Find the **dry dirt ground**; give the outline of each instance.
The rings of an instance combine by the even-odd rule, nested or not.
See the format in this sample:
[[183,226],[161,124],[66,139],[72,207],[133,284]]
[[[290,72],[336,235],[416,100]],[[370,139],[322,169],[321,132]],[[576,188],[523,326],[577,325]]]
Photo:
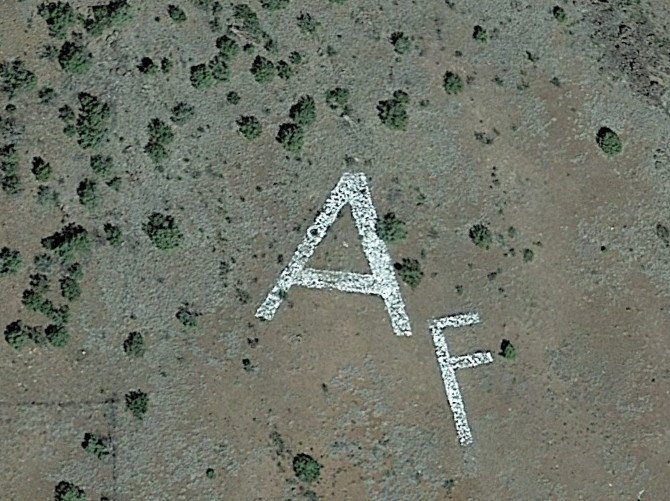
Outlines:
[[[0,92],[1,146],[15,145],[20,189],[0,191],[0,246],[19,251],[23,264],[0,277],[0,328],[20,319],[24,325],[48,325],[46,317],[29,309],[21,299],[38,267],[50,278],[47,296],[60,306],[59,281],[63,267],[41,241],[71,222],[87,230],[91,247],[74,258],[82,265],[81,296],[69,302],[68,343],[61,347],[29,342],[19,350],[0,339],[0,499],[48,500],[61,480],[80,486],[89,500],[218,500],[667,499],[670,492],[670,354],[667,343],[670,324],[670,6],[666,0],[321,1],[249,2],[265,35],[255,37],[237,28],[230,36],[246,49],[229,61],[230,78],[200,89],[191,85],[190,70],[217,55],[216,40],[236,23],[233,4],[203,0],[172,0],[186,15],[185,22],[172,21],[165,2],[129,0],[131,19],[114,21],[97,33],[85,24],[100,0],[69,0],[80,17],[64,29],[64,39],[52,36],[35,0],[1,0],[0,5],[0,64],[20,60],[36,81]],[[417,288],[400,282],[414,336],[395,337],[380,298],[293,287],[272,321],[262,322],[253,315],[341,175],[346,171],[366,173],[378,214],[392,212],[407,225],[406,239],[389,245],[392,260],[417,259],[424,274]],[[459,446],[427,328],[430,319],[459,311],[478,311],[481,325],[447,333],[453,354],[492,350],[493,364],[457,372],[474,437],[473,446]],[[345,209],[310,263],[313,267],[365,271],[367,267],[349,211]],[[77,114],[82,91],[110,105],[109,125],[98,145],[83,149],[58,112],[68,104]],[[275,139],[280,125],[290,121],[289,108],[304,94],[314,97],[317,120],[305,128],[303,148],[291,153]],[[152,244],[144,225],[154,211],[173,216],[183,235],[177,247],[165,251]],[[303,56],[290,78],[258,83],[250,71],[255,56],[287,61],[294,50]],[[409,94],[404,130],[383,125],[376,106],[398,89]],[[155,163],[146,152],[149,122],[158,117],[174,132],[167,157]],[[66,41],[79,40],[91,53],[89,68],[76,74],[59,64],[59,51]],[[309,483],[296,476],[291,461],[299,453],[309,454],[321,465],[319,478]],[[100,460],[81,446],[85,432],[110,438],[112,453]],[[606,155],[595,140],[602,126],[614,130],[624,145],[620,154]],[[139,388],[149,396],[147,412],[139,420],[126,408],[125,395]],[[350,90],[347,114],[326,105],[325,93],[338,86]],[[257,116],[263,130],[256,139],[245,139],[235,123],[241,115]],[[133,330],[145,336],[144,356],[128,357],[122,345]],[[84,178],[97,181],[96,207],[83,204],[77,189]],[[487,225],[493,238],[488,248],[475,245],[468,232],[476,224]],[[194,107],[192,119],[179,125],[170,119],[172,107],[183,101]],[[51,180],[37,181],[31,170],[33,157],[42,157],[52,168]],[[143,72],[138,69],[143,57],[173,61],[168,71]],[[92,155],[112,156],[112,172],[105,177],[90,169]],[[462,76],[463,92],[447,94],[442,80],[447,70]],[[183,325],[175,315],[186,302],[195,314],[195,326]],[[401,55],[389,40],[393,32],[403,32],[410,42]],[[123,241],[109,244],[103,226],[118,225]],[[517,347],[515,360],[499,355],[503,338]],[[298,27],[302,12],[318,23],[313,32]],[[60,193],[58,202],[45,201],[43,185]]]

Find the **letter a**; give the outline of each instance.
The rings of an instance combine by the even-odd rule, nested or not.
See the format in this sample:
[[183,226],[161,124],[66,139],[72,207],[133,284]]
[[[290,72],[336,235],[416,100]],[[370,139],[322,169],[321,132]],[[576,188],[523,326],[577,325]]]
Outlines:
[[[392,263],[386,245],[377,234],[376,229],[377,216],[364,173],[344,173],[326,201],[315,221],[308,229],[305,237],[298,247],[291,260],[280,275],[276,283],[256,312],[256,317],[271,320],[289,290],[294,284],[309,288],[335,290],[381,296],[384,302],[390,317],[392,328],[396,335],[411,336],[410,324]],[[319,270],[304,267],[334,222],[343,206],[348,203],[350,204],[353,217],[361,239],[363,250],[369,264],[370,274],[336,271]]]

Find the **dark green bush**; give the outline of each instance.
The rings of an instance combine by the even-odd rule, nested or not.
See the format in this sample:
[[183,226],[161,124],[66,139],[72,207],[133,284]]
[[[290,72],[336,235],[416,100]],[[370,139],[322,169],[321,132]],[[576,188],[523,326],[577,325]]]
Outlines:
[[17,320],[7,325],[4,332],[4,336],[7,343],[14,349],[19,350],[28,345],[32,341],[27,331],[23,326],[21,320]]
[[656,234],[663,242],[666,247],[670,247],[670,229],[666,226],[661,223],[657,223],[656,228]]
[[112,245],[117,246],[123,242],[123,238],[122,233],[119,227],[115,225],[110,223],[106,223],[103,228],[105,235],[106,240]]
[[396,218],[395,214],[392,212],[388,212],[382,219],[378,219],[376,229],[377,234],[381,239],[387,243],[397,242],[405,239],[407,235],[406,223]]
[[193,327],[197,326],[197,320],[200,315],[189,303],[183,303],[179,308],[175,316],[184,326],[189,327]]
[[87,230],[75,223],[70,223],[62,228],[61,230],[48,237],[42,238],[41,243],[45,248],[54,252],[60,257],[65,259],[73,257],[74,254],[87,251],[89,247],[89,239]]
[[393,95],[393,98],[389,100],[380,101],[377,106],[378,115],[382,123],[388,127],[393,129],[402,130],[406,130],[406,124],[408,119],[408,115],[406,107],[409,102],[409,97],[407,93],[401,90],[396,90]]
[[32,168],[31,170],[37,180],[43,182],[48,181],[52,174],[52,170],[50,164],[46,162],[43,158],[39,157],[34,157],[32,160]]
[[532,249],[528,248],[524,248],[523,251],[523,258],[524,262],[529,262],[533,261],[534,257],[534,253]]
[[168,148],[174,137],[174,133],[169,125],[158,118],[153,118],[148,125],[149,140],[145,147],[145,151],[155,163],[157,163],[168,158],[170,152]]
[[298,125],[293,123],[285,123],[280,125],[276,140],[288,151],[295,153],[301,151],[304,141],[304,129]]
[[125,395],[125,399],[126,407],[137,420],[142,420],[148,409],[149,399],[148,395],[144,392],[140,390],[133,390]]
[[314,34],[320,26],[320,23],[314,19],[312,17],[309,13],[302,12],[297,18],[297,25],[300,30],[304,33],[310,34]]
[[596,137],[596,141],[601,150],[609,156],[613,156],[618,154],[622,151],[623,147],[622,141],[614,131],[607,127],[601,127],[598,131]]
[[99,36],[106,30],[113,27],[122,25],[132,18],[132,9],[127,0],[113,0],[105,5],[97,5],[92,7],[92,16],[85,20],[85,26],[88,32],[95,36]]
[[54,496],[55,501],[86,501],[86,496],[84,490],[74,484],[65,481],[61,481],[56,485],[55,490]]
[[418,260],[409,258],[403,258],[401,262],[394,264],[394,267],[403,281],[413,289],[415,289],[420,283],[424,274],[421,268]]
[[199,64],[191,67],[190,70],[190,81],[193,87],[197,89],[201,89],[209,87],[214,83],[214,78],[210,70],[206,64]]
[[517,351],[514,345],[507,339],[503,339],[501,345],[501,350],[499,354],[505,358],[510,360],[514,360],[517,356]]
[[42,104],[47,104],[51,103],[56,96],[57,95],[54,89],[50,87],[44,87],[39,90],[38,95],[39,99]]
[[48,326],[47,327],[45,333],[48,340],[54,347],[64,347],[68,343],[70,338],[70,334],[66,328],[63,324],[53,324]]
[[102,459],[111,454],[112,450],[112,443],[110,437],[105,437],[91,433],[85,433],[84,438],[81,444],[82,447],[86,452],[95,456],[99,459]]
[[326,92],[325,97],[326,103],[331,109],[336,110],[341,110],[343,114],[347,114],[348,109],[349,91],[347,88],[336,87]]
[[65,37],[69,28],[77,21],[77,16],[74,10],[68,2],[57,1],[57,2],[42,3],[38,8],[37,12],[44,20],[47,24],[50,36],[61,39]]
[[37,201],[40,205],[44,206],[49,205],[56,207],[60,204],[59,193],[55,190],[49,186],[45,185],[39,185],[37,193]]
[[78,137],[78,143],[82,148],[87,149],[98,146],[106,136],[108,132],[111,119],[111,111],[109,105],[101,101],[95,96],[83,92],[78,95],[80,105],[80,109],[74,129]]
[[289,0],[261,0],[261,5],[264,9],[271,10],[278,10],[284,8],[289,4]]
[[79,40],[74,40],[72,41],[66,41],[62,46],[59,52],[58,61],[63,70],[69,73],[76,74],[80,74],[85,72],[90,68],[92,61],[92,54],[88,48]]
[[302,95],[299,99],[290,109],[289,114],[290,118],[300,127],[307,127],[313,124],[316,119],[316,108],[314,100],[310,95]]
[[233,18],[239,23],[235,27],[240,30],[246,32],[256,43],[267,36],[261,28],[259,19],[256,13],[246,4],[237,4],[233,6]]
[[139,358],[143,356],[146,352],[146,348],[144,338],[142,334],[138,332],[131,332],[125,340],[123,346],[124,351],[128,356],[133,357]]
[[259,137],[262,131],[262,127],[260,121],[254,116],[241,116],[236,122],[238,126],[238,130],[245,138],[249,140],[253,140]]
[[277,72],[277,76],[282,79],[286,80],[290,79],[293,75],[294,71],[293,67],[289,65],[285,60],[281,60],[276,63]]
[[565,22],[567,18],[566,12],[565,11],[562,7],[558,6],[554,6],[552,10],[552,13],[555,19],[560,22]]
[[77,190],[77,194],[79,198],[79,202],[87,208],[92,209],[98,206],[100,201],[98,189],[98,184],[96,181],[89,179],[84,179],[79,183]]
[[469,236],[473,243],[478,246],[483,248],[488,249],[492,243],[493,238],[491,233],[489,229],[486,225],[482,224],[476,224],[471,227],[469,231]]
[[60,283],[61,294],[67,301],[71,301],[75,300],[80,297],[81,293],[81,287],[78,281],[72,277],[68,276],[61,278]]
[[321,465],[311,456],[305,453],[301,453],[294,456],[292,464],[295,475],[301,481],[309,483],[317,481],[319,479],[321,470]]
[[113,165],[113,160],[111,156],[97,154],[91,156],[90,161],[90,166],[93,172],[101,176],[107,176],[111,172]]
[[144,231],[149,237],[154,245],[159,249],[166,250],[177,247],[183,239],[183,235],[173,217],[169,215],[156,212],[150,215],[147,222],[143,226]]
[[472,37],[479,42],[483,43],[488,41],[488,34],[486,29],[479,25],[476,25],[473,30],[473,34]]
[[216,40],[216,46],[219,50],[219,54],[225,61],[229,61],[238,55],[240,51],[240,47],[238,43],[233,39],[227,35],[223,35]]
[[226,99],[229,104],[235,105],[239,103],[240,101],[240,97],[238,93],[234,91],[231,91],[227,93]]
[[178,102],[172,109],[171,121],[178,125],[181,125],[187,122],[195,115],[195,111],[194,107],[185,102]]
[[183,9],[178,6],[170,4],[172,5],[168,5],[168,13],[170,17],[174,22],[178,23],[182,23],[186,21],[187,17]]
[[5,192],[9,194],[18,194],[21,190],[20,179],[18,173],[18,155],[14,144],[8,144],[0,149],[0,185]]
[[250,70],[256,81],[263,84],[271,82],[277,74],[276,68],[273,62],[268,59],[261,56],[257,55],[253,62]]
[[229,80],[231,72],[225,60],[221,55],[217,55],[212,58],[208,64],[209,66],[209,70],[213,78],[219,81],[225,81]]
[[300,52],[296,51],[292,51],[289,55],[288,59],[291,64],[297,65],[302,63],[303,58]]
[[148,57],[143,57],[137,67],[140,72],[144,74],[151,75],[156,75],[160,71],[160,67],[154,62],[152,58]]
[[390,35],[389,39],[393,46],[395,52],[402,55],[407,52],[411,49],[411,41],[409,37],[402,32],[395,32]]
[[25,63],[19,59],[12,61],[3,63],[0,67],[0,78],[2,81],[2,91],[8,94],[10,99],[20,92],[32,90],[37,85],[37,78],[34,73],[30,71],[25,67]]
[[443,87],[447,94],[458,94],[463,91],[464,85],[462,80],[459,75],[451,71],[447,71],[444,75],[443,80]]
[[5,246],[0,251],[0,277],[17,273],[20,268],[22,263],[22,259],[21,255],[19,251],[11,249]]

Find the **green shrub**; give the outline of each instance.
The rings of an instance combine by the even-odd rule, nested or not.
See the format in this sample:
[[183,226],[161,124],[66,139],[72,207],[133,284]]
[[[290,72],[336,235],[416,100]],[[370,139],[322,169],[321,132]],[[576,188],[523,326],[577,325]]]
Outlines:
[[510,360],[514,360],[517,356],[517,351],[514,345],[507,339],[503,339],[501,345],[501,350],[499,354],[505,358]]
[[53,346],[58,348],[63,347],[68,343],[70,338],[70,334],[66,328],[63,324],[52,324],[47,327],[45,333],[48,340]]
[[294,72],[293,67],[289,65],[286,61],[281,60],[276,63],[277,72],[277,76],[282,79],[287,80],[293,76]]
[[77,21],[77,16],[74,10],[68,2],[57,2],[43,3],[39,6],[37,11],[47,24],[50,36],[61,39],[65,37],[69,28]]
[[51,103],[56,96],[57,95],[54,89],[50,87],[44,87],[39,90],[38,95],[39,99],[42,104],[47,104]]
[[19,164],[15,144],[8,144],[0,149],[0,184],[3,190],[4,191],[9,194],[18,194],[21,190],[20,179],[18,173],[18,166]]
[[9,248],[5,246],[0,251],[0,277],[17,273],[21,266],[22,262],[22,258],[20,252]]
[[77,194],[79,198],[79,202],[87,208],[92,209],[98,206],[100,199],[99,200],[98,184],[96,181],[89,179],[84,179],[79,183],[77,190]]
[[60,230],[48,237],[42,238],[41,243],[45,248],[54,252],[60,257],[64,259],[68,259],[72,257],[77,253],[86,252],[89,248],[89,239],[87,230],[81,226],[73,223],[69,223]]
[[233,6],[233,18],[239,23],[235,27],[240,30],[246,32],[253,40],[257,42],[261,39],[267,37],[267,36],[261,28],[259,19],[256,13],[246,4],[237,4]]
[[56,207],[60,204],[59,193],[49,186],[45,185],[39,185],[37,193],[37,201],[40,205],[44,206],[49,205]]
[[325,97],[326,103],[331,109],[336,110],[340,109],[343,113],[347,114],[348,109],[349,91],[347,88],[336,87],[326,92]]
[[111,156],[97,154],[91,156],[90,161],[90,167],[95,174],[102,176],[107,176],[111,172],[113,165],[113,160]]
[[187,17],[183,9],[178,6],[170,4],[172,5],[168,5],[168,13],[170,17],[174,22],[178,23],[182,23],[186,21]]
[[304,141],[304,129],[298,125],[293,123],[285,123],[280,125],[276,139],[282,146],[285,150],[295,153],[301,151]]
[[84,150],[98,146],[106,136],[108,132],[111,119],[111,111],[109,105],[101,101],[95,96],[82,92],[78,96],[80,104],[80,109],[74,129],[78,137],[78,143]]
[[254,116],[241,116],[236,122],[238,126],[238,130],[245,138],[249,140],[253,140],[259,137],[262,131],[262,127],[260,121]]
[[86,501],[87,499],[84,490],[74,484],[65,481],[61,481],[56,485],[54,497],[55,501]]
[[165,73],[169,73],[172,69],[174,65],[173,61],[168,57],[162,57],[161,59],[161,63],[160,67],[162,72],[165,74]]
[[31,339],[27,331],[23,326],[21,320],[17,320],[7,325],[4,332],[4,336],[7,343],[14,349],[19,350],[30,344]]
[[411,49],[411,41],[409,37],[402,32],[395,32],[390,35],[389,39],[393,46],[395,52],[402,55],[407,52]]
[[309,483],[317,481],[320,478],[321,466],[312,456],[304,453],[300,453],[293,457],[293,469],[296,476],[301,481]]
[[206,64],[199,64],[191,67],[190,70],[190,81],[193,87],[197,89],[201,89],[209,87],[214,83],[214,78],[210,70]]
[[0,78],[2,81],[2,91],[8,94],[10,99],[20,92],[32,90],[37,85],[37,78],[34,73],[30,71],[25,67],[25,63],[19,59],[12,61],[3,63],[0,67]]
[[195,111],[194,107],[190,105],[185,102],[178,102],[172,109],[172,114],[170,118],[172,122],[178,125],[181,125],[187,122],[195,115]]
[[173,217],[169,215],[156,212],[150,215],[147,222],[142,226],[145,232],[156,247],[163,250],[167,250],[177,247],[183,239],[183,235]]
[[168,148],[174,137],[174,133],[169,125],[158,118],[153,118],[148,125],[149,140],[145,147],[145,151],[156,164],[168,157],[170,152]]
[[229,61],[238,55],[240,51],[240,47],[238,43],[227,35],[223,35],[216,40],[216,46],[219,50],[219,54],[225,61]]
[[464,86],[462,78],[457,74],[448,70],[444,75],[443,80],[443,87],[445,91],[449,94],[453,95],[458,94],[463,90]]
[[407,235],[406,223],[396,218],[395,214],[393,212],[389,212],[381,219],[377,219],[376,231],[378,236],[387,243],[397,242],[405,239]]
[[257,55],[253,62],[250,70],[256,81],[263,84],[271,82],[276,75],[277,71],[273,62],[259,55]]
[[90,68],[92,61],[92,54],[84,44],[78,40],[66,41],[62,46],[59,52],[58,61],[62,69],[68,73],[79,74],[86,72]]
[[473,30],[473,34],[472,37],[476,40],[481,43],[487,42],[488,40],[488,34],[486,29],[479,25],[476,25]]
[[144,338],[142,334],[138,332],[131,332],[128,336],[124,341],[123,346],[124,351],[128,356],[133,357],[139,358],[143,356],[146,352],[146,348]]
[[415,289],[420,283],[424,274],[421,268],[418,260],[409,258],[403,258],[401,262],[394,264],[394,267],[403,281],[413,289]]
[[197,320],[200,315],[189,303],[183,303],[179,308],[175,316],[185,327],[197,327]]
[[296,51],[292,51],[289,55],[288,58],[290,63],[296,65],[301,64],[303,59],[303,58],[300,52]]
[[216,55],[208,63],[210,72],[213,78],[218,81],[225,81],[229,80],[231,72],[224,58],[220,55]]
[[71,301],[75,300],[80,297],[81,293],[81,287],[78,281],[72,277],[68,276],[61,278],[60,283],[61,294],[67,301]]
[[206,471],[206,477],[209,479],[214,479],[216,475],[214,469],[210,468],[207,468]]
[[107,242],[114,246],[118,246],[123,242],[123,238],[122,233],[119,227],[115,225],[110,223],[106,223],[103,228]]
[[666,247],[670,247],[670,231],[667,226],[657,222],[656,229],[656,234],[663,242]]
[[126,407],[137,420],[142,420],[148,409],[149,399],[148,395],[144,392],[140,390],[133,390],[125,395],[125,401]]
[[622,141],[614,131],[607,127],[601,127],[598,131],[596,137],[596,141],[601,150],[609,156],[613,156],[618,154],[622,151],[623,147]]
[[316,108],[314,100],[310,95],[302,95],[299,99],[290,109],[289,114],[290,118],[300,127],[307,127],[313,124],[316,119]]
[[302,12],[297,18],[297,25],[300,30],[304,33],[310,34],[314,34],[320,26],[320,23],[314,19],[312,17],[309,13]]
[[532,249],[528,248],[524,248],[523,251],[523,258],[524,262],[529,262],[533,261],[534,257],[534,253]]
[[85,20],[85,27],[92,35],[97,36],[101,35],[104,31],[112,27],[119,26],[123,24],[132,18],[132,9],[127,0],[113,0],[105,5],[97,5],[92,7],[92,16]]
[[81,444],[82,448],[88,453],[93,455],[100,459],[110,455],[112,451],[112,443],[110,438],[91,433],[85,433],[84,438]]
[[43,182],[48,181],[52,174],[52,170],[50,164],[45,161],[40,157],[34,157],[32,160],[32,168],[31,170],[36,179],[37,180]]
[[140,72],[144,74],[151,75],[156,75],[160,71],[160,67],[154,62],[152,58],[148,57],[143,57],[137,67]]
[[231,91],[227,93],[226,99],[229,104],[235,105],[239,103],[240,101],[240,97],[238,93],[234,91]]
[[405,130],[408,117],[407,109],[406,108],[409,101],[409,97],[407,93],[401,90],[396,90],[393,95],[393,99],[380,101],[377,106],[378,116],[383,124],[390,128],[398,130]]
[[558,6],[554,6],[552,10],[553,17],[558,21],[562,23],[566,21],[567,20],[567,16],[565,11],[562,7]]
[[67,324],[69,320],[69,309],[67,305],[63,305],[60,307],[56,307],[52,301],[42,295],[42,292],[32,289],[28,289],[23,292],[22,299],[22,303],[31,310],[36,312],[41,313],[47,317],[58,326],[61,326]]
[[491,233],[489,229],[486,225],[482,224],[476,224],[471,227],[469,231],[469,236],[473,243],[478,246],[483,248],[488,249],[492,243],[493,238]]
[[289,4],[289,0],[261,0],[261,5],[264,9],[269,10],[278,10],[284,8]]

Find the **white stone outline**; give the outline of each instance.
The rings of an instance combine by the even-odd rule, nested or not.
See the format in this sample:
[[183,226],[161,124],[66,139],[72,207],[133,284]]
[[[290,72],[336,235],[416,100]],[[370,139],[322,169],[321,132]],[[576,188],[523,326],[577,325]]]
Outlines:
[[[411,328],[391,259],[386,245],[376,232],[377,216],[365,174],[345,172],[331,192],[314,222],[307,230],[305,238],[298,246],[291,260],[281,273],[276,283],[256,312],[255,317],[271,320],[291,286],[298,285],[309,288],[335,290],[381,296],[389,314],[393,330],[397,336],[411,336]],[[339,271],[318,270],[304,267],[334,222],[343,206],[350,203],[352,213],[371,272],[367,274]]]
[[469,426],[459,385],[455,373],[456,369],[471,368],[494,362],[490,351],[478,352],[467,355],[452,357],[449,353],[446,338],[442,333],[445,328],[455,328],[473,325],[480,323],[480,318],[478,312],[472,312],[445,316],[433,320],[430,325],[430,331],[433,341],[438,364],[443,382],[449,405],[452,411],[460,446],[466,446],[473,442],[472,434]]

